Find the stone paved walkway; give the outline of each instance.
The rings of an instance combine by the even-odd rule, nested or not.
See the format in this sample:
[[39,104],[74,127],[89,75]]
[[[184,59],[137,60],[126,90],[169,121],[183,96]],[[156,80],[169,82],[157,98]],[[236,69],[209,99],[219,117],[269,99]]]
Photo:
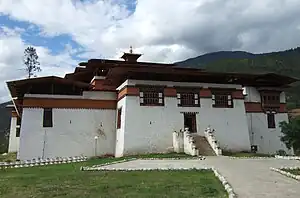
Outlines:
[[282,166],[300,166],[300,161],[294,160],[270,159],[231,159],[223,156],[221,157],[209,157],[205,160],[138,160],[106,166],[106,167],[123,168],[156,168],[160,167],[179,168],[206,167],[215,167],[227,180],[232,186],[236,194],[241,198],[300,198],[300,182],[296,180],[292,179],[270,170],[270,167],[279,168]]

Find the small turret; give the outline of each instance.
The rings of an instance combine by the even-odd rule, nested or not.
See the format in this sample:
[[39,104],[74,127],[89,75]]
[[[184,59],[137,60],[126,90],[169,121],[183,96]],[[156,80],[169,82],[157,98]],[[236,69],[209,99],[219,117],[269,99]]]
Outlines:
[[124,52],[123,56],[121,58],[128,62],[137,62],[138,58],[143,54],[134,54],[132,48],[132,46],[130,46],[130,49],[129,53]]

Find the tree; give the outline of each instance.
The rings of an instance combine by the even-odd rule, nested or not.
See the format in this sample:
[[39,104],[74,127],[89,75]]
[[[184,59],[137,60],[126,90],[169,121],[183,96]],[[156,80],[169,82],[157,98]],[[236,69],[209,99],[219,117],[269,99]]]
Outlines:
[[24,60],[23,60],[26,67],[26,69],[25,69],[28,75],[28,78],[31,78],[32,76],[36,76],[35,73],[41,71],[41,68],[39,67],[40,63],[38,61],[38,56],[35,48],[30,46],[26,48],[24,52]]
[[289,149],[293,148],[295,153],[296,153],[300,152],[300,118],[298,117],[294,118],[291,118],[289,122],[283,121],[279,123],[279,125],[281,129],[281,133],[284,135],[280,137],[280,138],[283,143],[285,143],[286,147]]

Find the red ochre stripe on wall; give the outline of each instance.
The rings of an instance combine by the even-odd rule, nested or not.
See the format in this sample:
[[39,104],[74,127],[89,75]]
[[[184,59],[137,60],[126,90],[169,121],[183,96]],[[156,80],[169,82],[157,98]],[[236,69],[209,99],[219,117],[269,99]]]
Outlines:
[[[139,89],[136,87],[130,86],[126,86],[119,91],[118,96],[118,101],[127,95],[134,96],[139,96]],[[176,88],[169,87],[165,87],[167,88],[164,88],[164,96],[167,97],[176,97],[177,95],[177,93]],[[211,98],[212,96],[211,90],[208,88],[199,88],[200,92],[199,91],[200,98]],[[232,91],[232,98],[235,99],[244,99],[243,93],[242,90],[235,90],[237,91]],[[228,90],[229,89],[224,89],[224,91]],[[189,88],[187,87],[186,87],[187,89]]]
[[[262,108],[261,103],[257,102],[245,102],[245,108],[247,113],[262,113],[265,111]],[[280,106],[278,114],[279,113],[287,113],[286,107],[286,103],[281,103]]]
[[139,89],[136,87],[127,86],[123,88],[119,91],[118,96],[118,101],[125,97],[126,96],[139,96]]
[[25,98],[23,101],[23,107],[26,108],[54,108],[73,108],[94,109],[116,109],[117,104],[117,100],[101,100],[81,99],[60,99],[54,98],[56,99],[42,98]]

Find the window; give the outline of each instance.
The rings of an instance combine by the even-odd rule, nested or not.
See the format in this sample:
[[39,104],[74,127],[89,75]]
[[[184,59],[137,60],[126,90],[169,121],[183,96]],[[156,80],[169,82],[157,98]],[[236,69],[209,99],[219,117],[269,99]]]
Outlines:
[[16,137],[20,137],[20,133],[21,123],[21,119],[19,116],[17,119],[16,132]]
[[263,93],[261,94],[262,96],[262,103],[264,104],[275,105],[279,105],[280,103],[280,97],[279,93]]
[[213,107],[224,108],[233,108],[233,102],[231,93],[225,92],[213,92],[212,95]]
[[199,99],[199,95],[198,93],[190,92],[177,92],[177,94],[178,106],[185,107],[199,107],[200,105]]
[[145,106],[164,106],[164,97],[163,93],[164,89],[162,88],[150,87],[148,88],[140,88],[140,105]]
[[45,108],[43,114],[43,127],[53,127],[53,123],[52,112],[52,108]]
[[275,114],[271,113],[268,113],[267,116],[268,128],[276,128],[275,123]]
[[120,129],[121,127],[121,120],[122,108],[119,108],[117,114],[117,129]]
[[16,137],[20,137],[20,126],[17,126],[16,129]]

